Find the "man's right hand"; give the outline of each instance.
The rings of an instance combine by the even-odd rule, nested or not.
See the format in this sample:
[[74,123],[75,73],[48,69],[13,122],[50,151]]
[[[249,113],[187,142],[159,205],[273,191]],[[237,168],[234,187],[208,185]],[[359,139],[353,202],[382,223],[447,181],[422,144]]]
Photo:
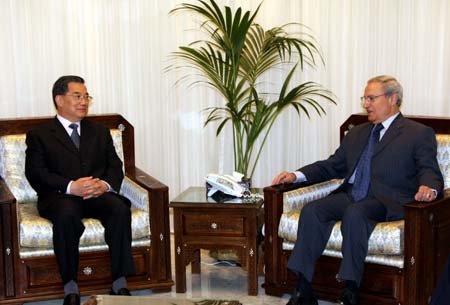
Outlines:
[[96,188],[95,189],[96,184],[101,180],[98,178],[94,178],[91,176],[89,177],[83,177],[73,181],[70,187],[70,193],[73,195],[79,196],[84,198],[88,198],[92,197],[93,194]]
[[274,178],[272,182],[272,185],[280,184],[291,183],[295,182],[297,178],[295,174],[291,172],[289,172],[283,171]]

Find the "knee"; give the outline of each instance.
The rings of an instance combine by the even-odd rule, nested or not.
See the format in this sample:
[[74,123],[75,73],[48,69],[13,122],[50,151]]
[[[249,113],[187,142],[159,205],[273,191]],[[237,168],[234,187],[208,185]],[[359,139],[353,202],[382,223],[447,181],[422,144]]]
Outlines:
[[316,225],[320,222],[319,219],[320,218],[317,211],[316,207],[312,204],[306,204],[301,210],[299,221],[298,226],[299,224],[299,228],[309,228]]
[[61,209],[58,211],[57,216],[53,218],[53,225],[57,227],[63,227],[82,226],[82,220],[77,210],[72,209],[68,207],[67,208]]
[[120,202],[117,203],[113,205],[112,212],[111,210],[113,218],[118,219],[131,220],[131,209],[127,206],[124,204]]
[[353,204],[349,206],[348,206],[345,211],[342,219],[342,223],[341,228],[344,228],[350,226],[359,225],[365,222],[366,218],[365,211],[358,206],[358,204]]
[[301,209],[301,217],[308,218],[316,214],[316,210],[314,204],[308,203]]
[[85,227],[80,216],[76,213],[71,213],[71,209],[68,209],[58,214],[58,215],[53,221],[53,230],[54,238],[57,236],[65,236],[65,238],[73,238],[71,237],[77,238],[81,237],[85,229]]

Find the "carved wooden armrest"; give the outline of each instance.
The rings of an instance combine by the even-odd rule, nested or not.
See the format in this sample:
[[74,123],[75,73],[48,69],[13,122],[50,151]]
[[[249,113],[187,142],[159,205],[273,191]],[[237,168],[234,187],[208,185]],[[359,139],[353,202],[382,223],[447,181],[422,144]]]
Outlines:
[[158,180],[136,167],[127,170],[126,175],[127,177],[148,191],[149,195],[149,205],[150,211],[149,216],[150,218],[151,236],[152,245],[158,243],[159,247],[154,247],[152,253],[154,260],[152,267],[154,272],[161,280],[166,279],[171,277],[171,272],[170,263],[166,267],[166,257],[170,257],[170,236],[169,213],[169,207],[168,209],[169,199],[168,194],[169,188]]
[[295,184],[286,184],[264,187],[264,214],[265,222],[264,229],[265,241],[264,246],[265,252],[264,256],[265,264],[266,282],[276,282],[278,275],[277,268],[281,254],[282,245],[282,240],[278,235],[278,228],[281,215],[283,211],[283,193],[307,185],[304,183],[299,183]]
[[406,282],[405,287],[406,291],[411,291],[419,286],[421,290],[430,292],[433,291],[436,279],[429,277],[429,274],[439,274],[450,251],[450,189],[446,189],[437,199],[431,202],[414,202],[404,205],[405,209],[405,256],[404,269]]
[[158,192],[168,192],[168,187],[164,184],[159,181],[155,178],[149,175],[140,169],[136,167],[132,169],[127,171],[126,176],[151,192],[153,191]]
[[[335,179],[314,184],[301,183],[293,184],[284,184],[272,186],[264,188],[265,212],[266,217],[265,221],[267,233],[267,226],[270,226],[273,233],[277,233],[280,218],[282,213],[288,212],[292,210],[300,210],[304,204],[310,201],[318,199],[326,196],[338,187],[342,183],[343,179]],[[285,200],[290,202],[284,203],[284,196],[289,196],[288,191],[294,194]]]
[[[16,200],[14,196],[11,192],[5,181],[0,176],[0,251],[0,272],[4,272],[5,275],[14,274],[14,259],[17,255],[18,249],[16,234],[17,222],[16,214],[17,216],[16,207]],[[3,288],[6,296],[14,296],[14,284],[10,277],[6,277],[6,281]]]
[[430,202],[421,202],[415,201],[404,205],[405,209],[425,210],[429,209],[433,209],[442,204],[446,204],[450,203],[450,187],[449,189],[445,189],[442,193],[438,195],[438,197],[434,200]]
[[[432,233],[424,229],[427,227],[439,226],[439,230],[441,230],[441,226],[446,227],[450,230],[450,189],[445,189],[433,202],[413,202],[404,205],[405,211],[405,238],[410,238],[415,236],[415,234]],[[408,227],[409,231],[406,231]],[[420,229],[423,232],[419,232]],[[407,234],[413,234],[408,236]]]
[[271,186],[266,187],[263,189],[264,193],[265,224],[266,231],[267,233],[268,227],[272,227],[278,229],[279,220],[283,211],[283,193],[289,191],[294,190],[307,185],[306,183],[294,183],[292,184],[282,184]]
[[[149,196],[150,214],[157,215],[164,215],[168,214],[168,192],[169,188],[165,185],[153,177],[136,167],[126,172],[126,176],[139,185],[144,188],[149,192]],[[151,222],[152,229],[153,231],[153,226]],[[157,231],[161,231],[161,227],[160,229]],[[156,230],[151,232],[157,232]]]
[[[152,232],[157,232],[162,235],[165,228],[164,219],[166,215],[168,220],[168,187],[153,177],[136,167],[126,173],[126,176],[139,185],[144,188],[149,192],[149,197],[150,213],[151,217],[154,215],[158,217],[152,218],[150,223]],[[164,235],[159,237],[164,238]]]

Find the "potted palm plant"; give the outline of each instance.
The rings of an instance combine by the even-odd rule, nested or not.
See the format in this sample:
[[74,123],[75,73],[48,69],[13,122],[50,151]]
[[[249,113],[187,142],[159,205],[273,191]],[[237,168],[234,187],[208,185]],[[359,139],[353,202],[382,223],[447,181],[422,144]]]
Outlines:
[[[170,12],[187,11],[197,14],[201,19],[200,28],[206,35],[206,39],[196,41],[187,46],[181,46],[173,55],[176,59],[181,59],[184,65],[173,65],[172,68],[193,68],[201,72],[202,82],[218,91],[224,97],[224,104],[206,109],[207,114],[205,126],[212,122],[217,122],[217,136],[227,124],[231,123],[233,133],[234,161],[235,171],[242,173],[247,178],[251,179],[263,148],[273,124],[282,111],[290,107],[294,108],[298,114],[303,113],[309,118],[311,109],[320,116],[326,113],[319,101],[335,103],[332,93],[315,82],[307,82],[291,85],[294,76],[298,69],[303,70],[305,66],[315,67],[324,61],[314,36],[307,32],[307,28],[299,24],[288,24],[266,30],[255,21],[261,3],[253,14],[249,11],[244,12],[240,7],[234,12],[227,6],[222,8],[213,0],[198,0],[196,4],[182,3]],[[278,65],[289,66],[279,92],[275,95],[261,92],[263,75]],[[291,35],[286,29],[295,25],[302,30]],[[195,78],[195,83],[200,81]]]

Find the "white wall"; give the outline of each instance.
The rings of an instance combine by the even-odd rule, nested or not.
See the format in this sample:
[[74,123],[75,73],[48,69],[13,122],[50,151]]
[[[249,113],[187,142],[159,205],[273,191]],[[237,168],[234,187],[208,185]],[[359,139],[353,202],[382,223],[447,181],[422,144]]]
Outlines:
[[[169,185],[171,199],[189,185],[202,185],[206,172],[232,172],[232,151],[228,129],[222,137],[216,138],[214,125],[203,128],[204,115],[199,111],[207,106],[220,104],[223,100],[214,93],[201,87],[188,88],[175,82],[183,75],[163,70],[172,62],[168,56],[180,46],[199,38],[194,17],[185,14],[167,15],[181,1],[169,0],[0,0],[0,68],[0,118],[53,115],[54,111],[51,99],[51,85],[62,74],[78,74],[86,79],[89,92],[95,99],[90,113],[121,113],[134,125],[136,136],[136,161],[138,166]],[[253,179],[254,185],[265,186],[281,169],[293,169],[319,158],[326,158],[338,146],[338,126],[352,113],[361,111],[359,100],[367,79],[378,74],[390,74],[402,81],[405,96],[403,110],[404,114],[450,116],[449,102],[450,88],[450,1],[442,0],[302,0],[264,0],[257,21],[265,28],[291,22],[302,22],[313,30],[323,49],[327,67],[297,75],[297,81],[314,80],[331,89],[338,98],[338,106],[327,106],[328,115],[321,118],[314,115],[310,121],[303,114],[299,119],[293,111],[286,112],[275,125]],[[254,10],[260,2],[255,0],[237,1],[217,0],[222,4]],[[274,73],[272,81],[275,88],[278,80]]]

